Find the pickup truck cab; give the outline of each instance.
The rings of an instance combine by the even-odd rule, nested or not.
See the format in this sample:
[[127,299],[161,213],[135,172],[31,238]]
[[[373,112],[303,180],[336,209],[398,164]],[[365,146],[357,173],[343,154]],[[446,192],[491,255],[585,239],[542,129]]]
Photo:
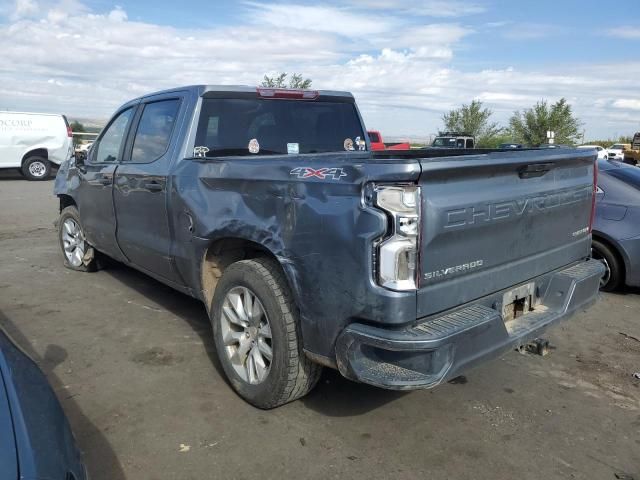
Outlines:
[[385,143],[380,132],[375,130],[368,130],[367,133],[369,138],[370,144],[370,148],[372,151],[387,150],[410,150],[410,143],[406,142],[389,143]]
[[130,101],[118,109],[92,147],[86,160],[65,162],[56,179],[55,193],[60,199],[59,240],[66,267],[83,271],[96,269],[102,254],[122,262],[204,302],[210,317],[217,354],[232,386],[244,399],[261,408],[271,408],[303,396],[317,383],[322,365],[336,368],[347,378],[391,389],[430,388],[461,374],[471,366],[537,337],[545,328],[594,302],[604,266],[589,258],[594,195],[595,152],[570,149],[506,151],[456,150],[372,151],[351,93],[200,85],[159,92]]

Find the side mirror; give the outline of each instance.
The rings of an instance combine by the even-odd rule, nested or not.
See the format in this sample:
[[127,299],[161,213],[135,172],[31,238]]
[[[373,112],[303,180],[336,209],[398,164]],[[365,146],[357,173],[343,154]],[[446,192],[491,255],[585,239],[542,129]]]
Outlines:
[[76,167],[79,167],[84,166],[86,159],[87,153],[86,155],[86,152],[77,151],[79,152],[75,152],[75,163]]

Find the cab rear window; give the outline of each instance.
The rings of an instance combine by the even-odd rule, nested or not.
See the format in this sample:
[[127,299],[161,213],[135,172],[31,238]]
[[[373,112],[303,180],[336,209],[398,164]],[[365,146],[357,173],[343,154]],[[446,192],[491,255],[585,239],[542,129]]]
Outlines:
[[204,98],[202,105],[195,145],[209,157],[260,154],[301,154],[335,152],[358,150],[360,141],[364,146],[364,137],[361,123],[354,104],[345,102],[254,99]]

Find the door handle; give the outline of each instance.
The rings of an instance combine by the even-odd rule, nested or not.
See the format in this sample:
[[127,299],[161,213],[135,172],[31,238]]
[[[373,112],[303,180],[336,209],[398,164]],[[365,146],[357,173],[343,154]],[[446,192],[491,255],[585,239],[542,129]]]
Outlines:
[[112,184],[112,178],[108,177],[102,177],[98,179],[98,183],[99,183],[105,186],[108,186]]
[[540,163],[536,164],[531,164],[518,168],[518,174],[520,178],[530,178],[543,176],[547,173],[554,167],[554,163]]
[[151,191],[162,191],[164,187],[162,183],[159,183],[155,181],[151,181],[144,184],[145,188]]

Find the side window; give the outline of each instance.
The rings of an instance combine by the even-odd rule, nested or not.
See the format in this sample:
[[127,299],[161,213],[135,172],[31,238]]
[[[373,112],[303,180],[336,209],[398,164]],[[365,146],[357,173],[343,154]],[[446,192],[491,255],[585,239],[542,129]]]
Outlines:
[[145,105],[135,136],[131,158],[131,162],[142,163],[152,162],[164,155],[168,148],[179,107],[179,99],[172,99],[150,103]]
[[117,161],[126,132],[134,110],[133,108],[129,108],[121,113],[109,126],[98,142],[95,155],[91,157],[92,162],[97,163],[112,163]]
[[466,141],[465,148],[470,149],[474,148],[474,143],[472,139],[467,139]]
[[456,142],[456,148],[465,148],[464,139],[457,139]]

